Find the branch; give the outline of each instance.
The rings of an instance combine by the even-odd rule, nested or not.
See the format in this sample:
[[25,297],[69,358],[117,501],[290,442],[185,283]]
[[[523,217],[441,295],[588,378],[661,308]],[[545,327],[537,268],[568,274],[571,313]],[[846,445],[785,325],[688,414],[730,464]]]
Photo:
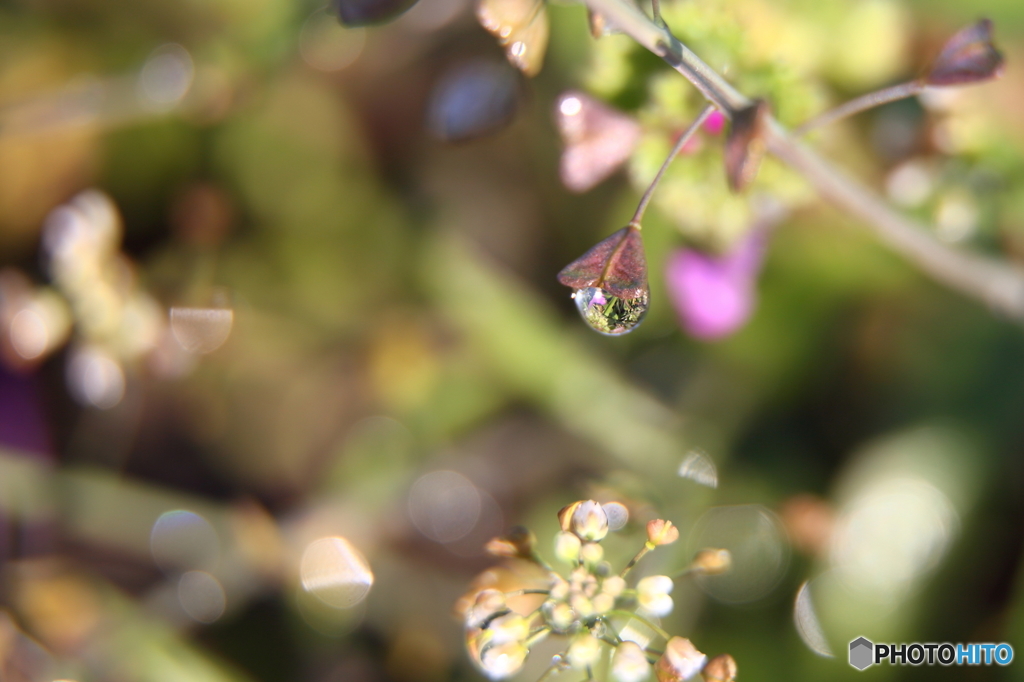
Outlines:
[[[900,214],[863,184],[842,172],[795,137],[774,119],[770,117],[766,131],[766,142],[769,151],[805,178],[820,194],[840,209],[861,219],[872,228],[881,241],[937,280],[985,303],[994,310],[1015,320],[1024,321],[1024,270],[1012,264],[944,244],[932,237],[927,227]],[[711,102],[728,116],[749,105],[751,100],[739,92],[664,28],[654,23],[628,0],[585,0],[587,5],[614,26],[663,59],[688,79]]]

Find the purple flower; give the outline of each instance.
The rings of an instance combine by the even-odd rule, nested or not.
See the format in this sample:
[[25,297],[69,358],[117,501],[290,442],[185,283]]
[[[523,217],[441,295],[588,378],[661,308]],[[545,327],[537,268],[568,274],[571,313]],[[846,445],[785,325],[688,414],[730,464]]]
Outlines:
[[729,253],[722,256],[715,256],[688,249],[679,249],[669,256],[666,268],[666,280],[668,293],[686,331],[694,337],[709,340],[722,338],[731,334],[744,325],[754,310],[756,298],[756,278],[762,262],[765,248],[765,232],[755,229]]

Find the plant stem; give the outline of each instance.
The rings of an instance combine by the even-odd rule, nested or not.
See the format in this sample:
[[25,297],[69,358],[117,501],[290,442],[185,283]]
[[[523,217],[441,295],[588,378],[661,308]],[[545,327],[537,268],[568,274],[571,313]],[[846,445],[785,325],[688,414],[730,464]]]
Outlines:
[[833,123],[842,119],[872,108],[891,102],[896,101],[920,94],[926,87],[924,81],[916,80],[886,88],[860,96],[821,114],[811,119],[795,129],[794,134],[798,136],[802,136],[813,130]]
[[505,598],[527,595],[546,595],[550,594],[550,590],[540,589],[521,589],[504,593]]
[[667,641],[672,637],[669,633],[648,619],[636,613],[630,611],[619,609],[609,611],[604,615],[607,617],[613,617],[615,616],[638,620],[653,631],[658,635]]
[[647,553],[653,549],[653,546],[648,543],[646,543],[640,550],[627,564],[620,573],[620,577],[625,577],[629,572]]
[[[769,151],[801,175],[824,197],[838,208],[859,218],[871,226],[880,240],[912,262],[936,280],[982,301],[996,311],[1019,322],[1024,321],[1024,270],[1013,264],[943,244],[929,234],[930,228],[900,214],[864,185],[845,174],[794,137],[770,115],[767,120],[765,139]],[[628,0],[584,0],[590,8],[604,15],[611,24],[663,59],[688,79],[712,103],[727,116],[750,104],[749,100],[681,43],[666,29],[655,24]]]
[[699,128],[715,110],[714,105],[708,104],[701,111],[698,116],[680,136],[650,184],[643,195],[629,224],[641,230],[641,221],[648,205],[652,198],[655,190],[671,163]]

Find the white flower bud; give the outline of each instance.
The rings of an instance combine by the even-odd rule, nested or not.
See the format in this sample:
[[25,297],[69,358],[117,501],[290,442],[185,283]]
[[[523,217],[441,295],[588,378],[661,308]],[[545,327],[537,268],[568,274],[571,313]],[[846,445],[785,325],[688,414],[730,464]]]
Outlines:
[[651,666],[640,646],[633,642],[627,641],[617,646],[611,662],[611,676],[617,682],[642,682],[650,677]]
[[600,504],[592,500],[588,500],[579,504],[572,515],[571,526],[572,530],[583,540],[593,542],[600,541],[608,534],[608,516]]
[[601,651],[601,642],[588,631],[574,637],[567,651],[567,657],[570,664],[573,668],[582,669],[592,665],[597,662],[600,657]]
[[575,564],[579,559],[580,551],[582,544],[579,538],[571,532],[559,532],[555,537],[555,555],[559,560],[569,564]]
[[495,680],[509,677],[517,673],[523,666],[528,650],[524,644],[517,642],[508,642],[508,643],[492,646],[484,650],[480,659],[480,666],[483,672],[490,678]]
[[672,598],[668,596],[674,586],[672,580],[667,576],[660,575],[644,577],[637,585],[637,596],[640,607],[649,614],[660,617],[670,614],[674,606]]

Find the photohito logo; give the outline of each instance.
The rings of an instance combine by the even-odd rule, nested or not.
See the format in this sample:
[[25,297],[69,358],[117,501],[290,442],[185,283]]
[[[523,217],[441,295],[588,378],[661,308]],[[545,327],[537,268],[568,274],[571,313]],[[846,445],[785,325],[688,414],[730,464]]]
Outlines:
[[872,665],[886,661],[891,665],[930,665],[939,664],[944,666],[955,665],[1007,665],[1012,662],[1014,655],[1012,646],[1006,643],[972,643],[968,644],[936,643],[876,644],[863,637],[859,637],[849,643],[849,664],[860,671]]

